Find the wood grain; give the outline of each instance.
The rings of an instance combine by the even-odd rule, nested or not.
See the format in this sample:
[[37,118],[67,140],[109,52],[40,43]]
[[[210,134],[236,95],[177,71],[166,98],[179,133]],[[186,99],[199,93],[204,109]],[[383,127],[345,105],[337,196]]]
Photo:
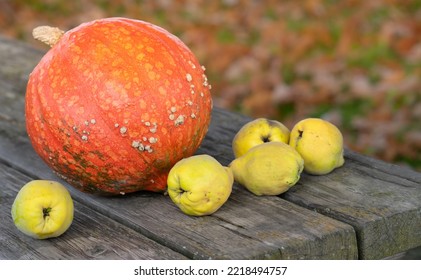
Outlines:
[[[421,183],[420,176],[413,171],[383,163],[379,164],[374,160],[366,160],[371,164],[361,164],[365,157],[349,152],[346,155],[346,165],[333,173],[323,177],[306,175],[292,191],[282,195],[285,199],[333,218],[347,223],[353,226],[357,233],[360,258],[365,259],[378,259],[398,253],[420,245],[421,239]],[[393,174],[392,170],[401,170],[397,175]]]

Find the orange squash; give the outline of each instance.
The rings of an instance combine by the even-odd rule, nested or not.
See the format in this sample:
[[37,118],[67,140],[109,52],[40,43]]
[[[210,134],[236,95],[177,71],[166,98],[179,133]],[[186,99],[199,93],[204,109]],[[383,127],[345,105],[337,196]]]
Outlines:
[[[27,87],[25,110],[27,131],[35,151],[56,173],[70,184],[84,192],[107,195],[122,194],[143,190],[159,192],[165,191],[168,172],[176,162],[195,153],[205,136],[210,122],[212,102],[209,85],[204,70],[192,52],[182,41],[164,29],[143,21],[123,18],[107,18],[85,23],[65,33],[51,28],[38,29],[38,38],[52,46],[30,75]],[[52,32],[59,36],[51,39],[47,33]]]

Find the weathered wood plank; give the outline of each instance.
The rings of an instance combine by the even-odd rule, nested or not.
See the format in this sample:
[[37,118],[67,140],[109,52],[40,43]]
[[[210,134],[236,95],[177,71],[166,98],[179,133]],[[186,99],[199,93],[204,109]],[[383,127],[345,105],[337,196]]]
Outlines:
[[[72,194],[76,200],[105,215],[191,258],[233,258],[237,259],[252,258],[266,258],[351,259],[357,256],[355,233],[352,227],[286,201],[278,197],[266,197],[258,198],[236,185],[229,201],[215,215],[200,218],[190,217],[181,213],[166,196],[141,192],[123,197],[106,198],[93,196],[81,193],[75,189],[71,189]],[[8,99],[0,97],[0,101],[15,109],[2,114],[6,116],[0,122],[0,140],[2,144],[0,151],[0,157],[28,173],[45,178],[56,178],[35,154],[27,138],[22,122],[24,96],[21,89]],[[239,126],[237,121],[227,130],[219,131],[220,122],[230,122],[234,120],[225,118],[222,110],[217,109],[213,110],[213,120],[208,135],[198,153],[207,152],[225,164],[231,160],[230,143],[225,137],[232,137],[232,133]],[[240,121],[245,120],[233,114],[229,116]],[[27,63],[20,65],[15,61],[15,67],[25,67]],[[34,66],[37,62],[39,57],[32,59]],[[29,73],[32,67],[20,71]],[[15,47],[11,42],[2,43]],[[26,83],[24,78],[19,83]],[[19,86],[11,87],[19,90]]]
[[11,216],[11,208],[17,193],[22,186],[33,179],[5,165],[0,162],[0,180],[1,184],[0,193],[0,259],[181,259],[185,257],[114,221],[75,201],[75,211],[74,220],[70,228],[61,237],[44,240],[36,240],[21,233],[14,225]]
[[315,176],[305,175],[296,187],[282,197],[290,201],[352,225],[356,229],[359,247],[360,258],[367,259],[374,259],[383,258],[421,245],[421,175],[411,170],[371,159],[348,151],[346,155],[346,162],[345,166],[326,176]]

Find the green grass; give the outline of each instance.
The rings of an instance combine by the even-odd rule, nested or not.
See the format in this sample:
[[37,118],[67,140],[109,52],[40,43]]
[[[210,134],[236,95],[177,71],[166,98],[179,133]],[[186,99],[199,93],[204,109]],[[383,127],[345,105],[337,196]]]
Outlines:
[[348,66],[351,68],[359,67],[365,69],[371,69],[376,65],[383,62],[390,61],[395,61],[399,59],[396,53],[392,50],[390,46],[384,43],[379,42],[370,46],[358,45],[354,45],[353,51],[348,60]]
[[280,104],[278,105],[277,110],[278,114],[277,119],[281,120],[285,119],[290,116],[295,112],[295,104],[291,102],[287,103]]
[[373,105],[372,106],[373,101],[370,99],[366,99],[359,98],[351,100],[349,102],[345,103],[339,105],[339,111],[340,111],[343,123],[342,123],[344,128],[350,130],[352,129],[352,122],[355,117],[360,117],[366,115],[367,111],[371,109],[372,109]]
[[218,31],[216,35],[217,35],[217,41],[222,44],[226,44],[233,43],[236,41],[236,37],[235,33],[228,28],[226,27],[223,28],[219,30]]

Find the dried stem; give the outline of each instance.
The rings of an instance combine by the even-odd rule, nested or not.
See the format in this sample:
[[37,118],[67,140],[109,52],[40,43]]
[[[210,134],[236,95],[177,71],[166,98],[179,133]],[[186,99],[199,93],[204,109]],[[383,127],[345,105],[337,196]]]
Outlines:
[[51,47],[55,45],[59,40],[65,32],[56,27],[44,26],[40,26],[35,28],[34,29],[32,33],[32,34],[34,38],[50,46]]

